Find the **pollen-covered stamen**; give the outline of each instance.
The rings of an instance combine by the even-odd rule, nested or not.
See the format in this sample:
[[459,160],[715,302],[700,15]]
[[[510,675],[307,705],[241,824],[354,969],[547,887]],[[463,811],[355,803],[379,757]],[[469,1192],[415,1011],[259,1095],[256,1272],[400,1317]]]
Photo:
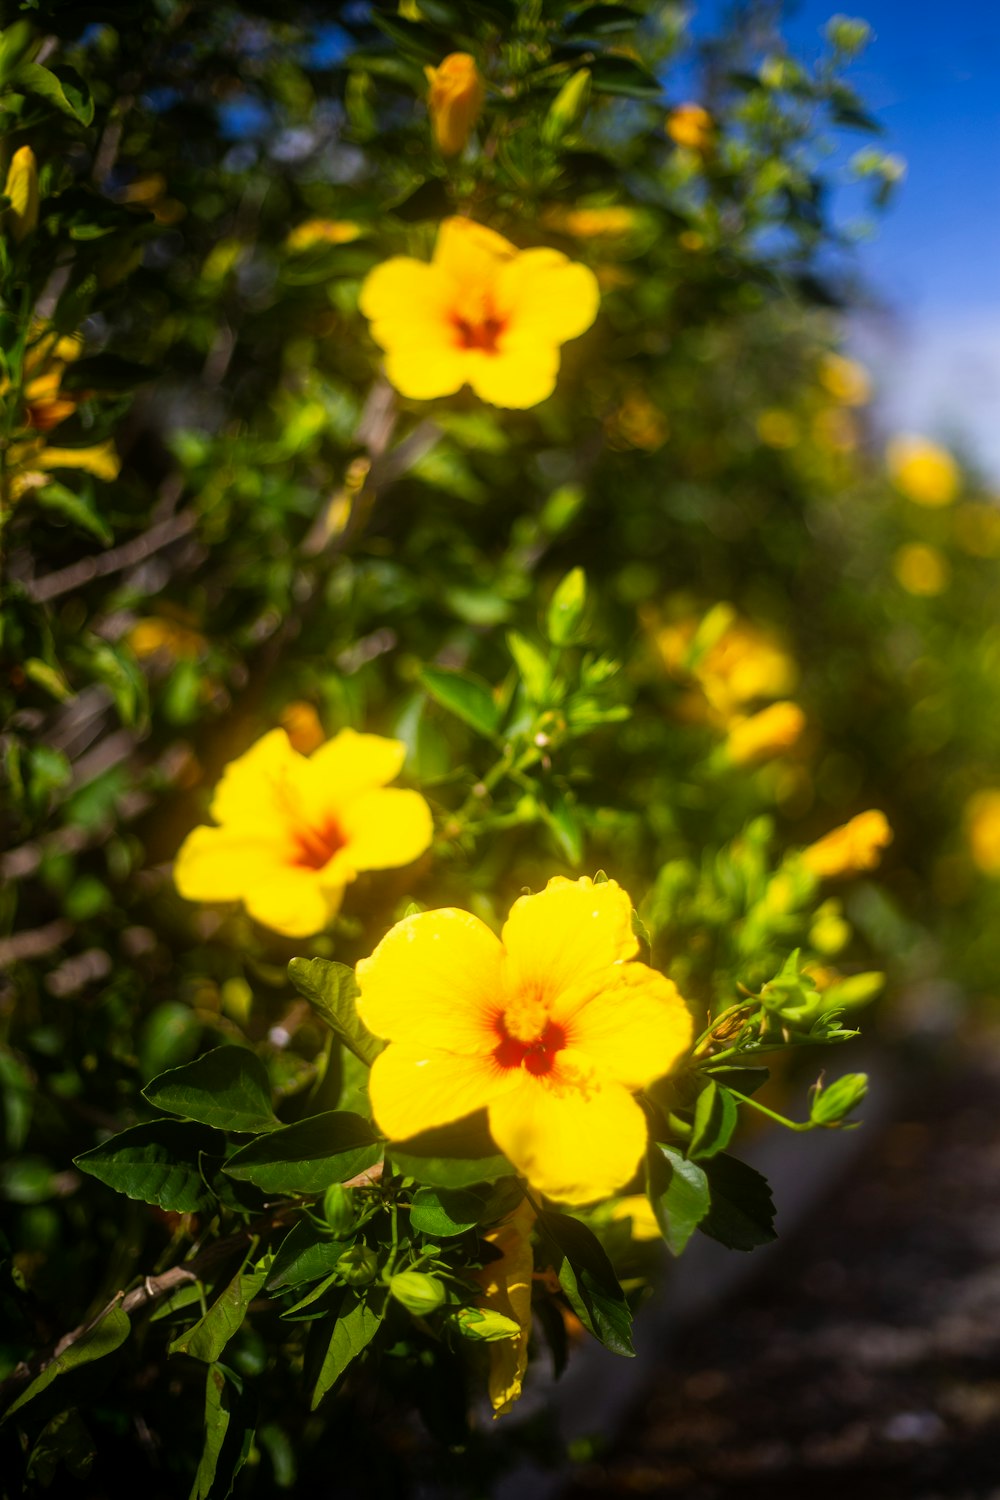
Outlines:
[[510,1068],[524,1067],[528,1072],[536,1076],[546,1075],[552,1070],[557,1054],[566,1046],[566,1033],[562,1027],[551,1021],[546,1021],[540,1032],[528,1040],[510,1034],[503,1017],[497,1017],[496,1027],[501,1040],[494,1052],[495,1059],[501,1067]]
[[345,846],[346,840],[339,827],[330,819],[322,828],[301,827],[296,829],[294,835],[293,855],[291,863],[297,867],[318,870],[324,868],[338,851]]
[[499,340],[507,328],[506,320],[490,314],[479,318],[466,318],[458,314],[452,314],[451,321],[456,331],[456,342],[459,348],[469,350],[476,349],[489,354],[499,354]]

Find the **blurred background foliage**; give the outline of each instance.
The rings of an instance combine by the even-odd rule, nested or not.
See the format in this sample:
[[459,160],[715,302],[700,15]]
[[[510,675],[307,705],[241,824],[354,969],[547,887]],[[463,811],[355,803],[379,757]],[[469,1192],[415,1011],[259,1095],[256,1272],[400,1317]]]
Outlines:
[[[222,1040],[256,1045],[287,1120],[314,1106],[326,1039],[284,972],[295,953],[355,962],[411,904],[464,906],[495,923],[523,887],[604,866],[636,899],[658,962],[699,1009],[717,1011],[773,976],[797,946],[823,989],[886,969],[885,1030],[907,1030],[914,992],[990,1003],[1000,954],[1000,629],[995,623],[1000,513],[974,469],[925,446],[884,448],[867,411],[867,375],[840,352],[840,315],[856,295],[849,247],[829,217],[828,143],[854,133],[853,171],[882,205],[901,172],[842,71],[867,40],[864,24],[836,17],[815,71],[788,56],[772,6],[740,5],[717,37],[693,47],[681,4],[412,0],[399,4],[72,3],[10,6],[0,41],[2,446],[4,886],[0,898],[0,1077],[4,1090],[4,1374],[159,1260],[186,1229],[140,1203],[126,1206],[69,1166],[72,1156],[143,1115],[142,1084]],[[433,804],[438,837],[419,867],[358,881],[329,934],[293,944],[229,908],[192,908],[171,887],[170,863],[227,762],[276,724],[306,753],[343,725],[403,738],[409,779]],[[413,403],[390,389],[357,302],[361,279],[389,254],[429,255],[442,217],[467,213],[521,245],[550,244],[595,269],[603,296],[598,322],[565,350],[555,396],[530,411],[497,411],[470,395]],[[473,53],[488,84],[482,121],[465,153],[443,158],[429,133],[424,70],[455,50]],[[884,809],[895,835],[879,876],[839,888],[807,873],[793,853],[869,807]],[[308,1429],[283,1391],[264,1444],[274,1486],[320,1473],[353,1421],[350,1412]],[[176,1431],[193,1409],[190,1388],[136,1359],[131,1388],[179,1396]],[[99,1416],[141,1473],[145,1425],[109,1403]],[[238,1359],[256,1375],[274,1358],[248,1329]],[[404,1464],[408,1429],[383,1464]]]

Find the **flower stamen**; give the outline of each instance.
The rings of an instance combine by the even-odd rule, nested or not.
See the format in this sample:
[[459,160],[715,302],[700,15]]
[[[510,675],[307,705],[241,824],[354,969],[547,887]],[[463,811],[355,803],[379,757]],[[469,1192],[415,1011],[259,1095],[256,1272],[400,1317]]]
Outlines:
[[291,862],[295,867],[317,870],[323,869],[338,851],[346,845],[347,841],[339,827],[330,820],[321,828],[302,827],[295,831],[295,849]]
[[514,1068],[523,1067],[534,1076],[544,1076],[551,1072],[557,1054],[566,1046],[566,1033],[562,1027],[548,1020],[538,1035],[528,1040],[509,1034],[503,1016],[497,1018],[496,1026],[501,1040],[493,1055],[502,1068]]
[[457,334],[457,347],[468,350],[477,349],[485,353],[495,355],[500,352],[498,341],[506,329],[506,320],[490,315],[474,321],[453,313],[450,317]]

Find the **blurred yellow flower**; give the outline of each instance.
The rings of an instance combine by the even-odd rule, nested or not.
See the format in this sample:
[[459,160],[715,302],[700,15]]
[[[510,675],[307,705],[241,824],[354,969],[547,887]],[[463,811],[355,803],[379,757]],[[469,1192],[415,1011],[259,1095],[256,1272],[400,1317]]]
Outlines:
[[880,861],[883,849],[892,841],[893,835],[887,819],[880,810],[871,809],[856,816],[802,851],[801,860],[812,874],[821,879],[853,875],[876,867]]
[[965,810],[965,821],[973,862],[982,873],[992,877],[1000,877],[1000,787],[989,787],[978,792],[968,799]]
[[459,52],[447,55],[437,68],[425,67],[424,72],[429,84],[428,107],[435,141],[443,156],[455,156],[463,150],[480,115],[485,98],[485,85],[474,58],[468,54]]
[[489,1394],[495,1418],[507,1412],[520,1396],[528,1358],[528,1346],[531,1328],[531,1287],[534,1262],[531,1235],[535,1214],[529,1202],[523,1199],[512,1214],[494,1229],[482,1235],[484,1241],[500,1252],[500,1257],[473,1274],[483,1288],[483,1295],[477,1303],[479,1307],[511,1319],[519,1325],[520,1332],[516,1337],[491,1342],[489,1346]]
[[757,417],[756,424],[758,435],[764,444],[775,449],[785,449],[793,447],[799,441],[800,435],[799,423],[791,413],[777,408],[772,408],[761,412]]
[[560,361],[559,345],[583,333],[595,319],[600,297],[593,272],[553,249],[539,248],[521,251],[495,232],[468,219],[454,217],[442,222],[431,263],[395,256],[374,269],[362,285],[359,308],[372,322],[372,337],[386,352],[387,379],[405,396],[422,400],[453,394],[467,382],[479,397],[500,407],[527,408],[547,398],[554,388]]
[[314,218],[305,221],[290,231],[285,240],[286,249],[294,253],[299,253],[320,245],[339,245],[352,242],[361,236],[363,232],[362,226],[352,221],[335,220],[323,218]]
[[10,204],[0,217],[4,228],[16,244],[20,244],[37,227],[39,211],[39,201],[37,167],[35,155],[29,146],[23,146],[14,152],[9,166],[3,193],[10,199]]
[[285,706],[279,716],[279,723],[286,731],[293,749],[304,755],[309,755],[323,743],[326,736],[315,707],[305,700],[294,700]]
[[637,951],[629,897],[616,883],[554,877],[541,893],[518,899],[498,939],[477,917],[454,908],[408,916],[388,933],[370,958],[358,964],[359,1013],[368,1028],[391,1043],[372,1065],[370,1092],[375,1119],[391,1140],[455,1121],[485,1106],[494,1142],[539,1190],[556,1199],[578,1204],[606,1197],[627,1183],[639,1165],[646,1142],[645,1118],[631,1093],[668,1072],[691,1042],[692,1018],[672,981],[633,958]]
[[956,462],[948,452],[937,445],[919,436],[902,435],[893,439],[887,447],[887,465],[891,480],[900,493],[915,503],[929,507],[947,506],[956,499],[960,484],[960,473]]
[[540,218],[543,225],[548,229],[582,239],[593,240],[621,238],[634,232],[639,221],[636,211],[624,205],[613,205],[573,208],[561,205],[551,205],[542,211]]
[[676,145],[698,152],[706,152],[713,143],[715,131],[714,121],[709,111],[699,104],[692,102],[685,102],[670,110],[665,123],[665,129],[668,136]]
[[161,651],[178,660],[194,660],[201,654],[206,645],[205,638],[198,632],[174,620],[160,616],[150,616],[136,622],[128,634],[129,645],[139,658],[148,657]]
[[179,893],[194,901],[242,901],[250,915],[265,925],[294,938],[318,933],[340,908],[345,888],[359,873],[408,865],[429,847],[432,836],[432,813],[419,793],[385,786],[401,771],[406,749],[402,742],[345,729],[306,758],[293,749],[285,729],[275,729],[227,767],[209,809],[220,826],[195,828],[177,855],[174,876]]
[[612,1222],[631,1220],[631,1235],[634,1240],[644,1242],[661,1238],[662,1233],[648,1198],[643,1194],[635,1194],[621,1198],[614,1204],[611,1214]]
[[[782,698],[794,689],[799,673],[795,662],[775,633],[744,619],[736,618],[728,605],[718,605],[703,622],[692,614],[654,630],[654,641],[664,665],[673,677],[695,681],[710,712],[694,713],[694,717],[710,717],[722,727],[753,701]],[[695,650],[698,633],[715,618],[717,609],[726,613],[717,617],[725,623],[713,641],[700,654]]]
[[773,704],[751,716],[735,720],[729,732],[725,746],[727,757],[734,765],[743,765],[779,755],[793,747],[802,735],[806,721],[802,709],[792,701],[781,701]]
[[836,401],[848,406],[861,406],[869,401],[871,394],[871,379],[866,369],[855,361],[834,353],[827,353],[820,359],[818,370],[819,383]]
[[120,190],[117,195],[119,201],[126,204],[132,204],[151,212],[157,223],[166,226],[179,222],[186,216],[187,208],[179,199],[169,196],[166,179],[162,173],[152,172],[135,179]]
[[892,561],[894,575],[903,588],[913,595],[922,596],[933,596],[942,592],[949,582],[950,570],[947,560],[938,549],[921,543],[910,543],[898,549]]

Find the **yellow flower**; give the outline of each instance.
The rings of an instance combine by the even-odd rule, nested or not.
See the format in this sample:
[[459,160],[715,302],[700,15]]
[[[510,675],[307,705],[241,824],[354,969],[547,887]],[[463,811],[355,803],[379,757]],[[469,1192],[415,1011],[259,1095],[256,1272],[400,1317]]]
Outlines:
[[[722,727],[754,700],[778,699],[794,689],[798,674],[796,664],[774,633],[746,620],[733,617],[729,605],[718,605],[703,622],[691,614],[655,631],[654,640],[663,663],[672,677],[696,681],[706,701],[692,717],[711,718]],[[728,620],[712,644],[699,655],[693,650],[698,632],[716,618],[718,610],[727,612],[720,618]]]
[[787,449],[793,447],[799,440],[800,434],[799,425],[795,417],[789,412],[776,408],[772,408],[761,412],[757,417],[756,424],[758,435],[764,444],[775,449]]
[[921,543],[910,543],[898,549],[892,560],[893,571],[898,581],[909,593],[919,596],[934,596],[942,592],[949,580],[950,572],[947,560],[938,549]]
[[404,918],[357,968],[359,1013],[368,1028],[391,1043],[372,1065],[370,1092],[375,1119],[389,1138],[398,1139],[455,1121],[485,1106],[494,1142],[541,1193],[570,1203],[588,1202],[610,1195],[626,1183],[638,1167],[646,1141],[644,1115],[631,1093],[667,1073],[691,1042],[691,1017],[671,980],[633,959],[639,945],[632,931],[630,898],[616,883],[554,877],[541,893],[517,900],[498,939],[477,917],[452,908]]
[[149,616],[137,621],[128,634],[129,645],[139,658],[150,657],[161,651],[176,660],[196,660],[207,645],[204,636],[178,621],[161,616]]
[[489,1394],[495,1418],[508,1411],[520,1396],[528,1358],[528,1345],[531,1328],[531,1284],[533,1269],[531,1230],[536,1215],[528,1200],[522,1200],[512,1214],[493,1230],[483,1235],[485,1242],[500,1252],[500,1256],[474,1275],[483,1287],[483,1295],[476,1304],[485,1310],[498,1313],[515,1321],[521,1330],[516,1337],[491,1342],[489,1346]]
[[848,823],[835,829],[804,850],[800,858],[813,875],[820,879],[851,875],[877,867],[883,850],[893,839],[892,830],[884,814],[880,810],[872,809],[855,816]]
[[679,105],[670,111],[665,122],[665,129],[668,136],[675,144],[694,151],[705,152],[712,144],[715,131],[714,122],[708,110],[698,103],[687,102]]
[[429,84],[428,107],[435,141],[443,156],[455,156],[463,150],[480,115],[485,97],[485,85],[473,57],[465,53],[452,53],[445,57],[437,68],[425,67],[424,72]]
[[299,253],[320,245],[339,245],[352,242],[361,236],[363,231],[360,225],[351,221],[344,221],[319,218],[313,218],[298,225],[287,235],[285,243],[286,249],[294,253]]
[[46,444],[43,438],[12,444],[6,454],[6,461],[0,486],[0,499],[4,504],[16,501],[32,489],[46,485],[48,470],[74,468],[106,480],[115,479],[120,469],[120,458],[110,440],[89,447],[71,448],[56,448]]
[[958,466],[947,451],[920,436],[899,436],[890,442],[887,449],[887,463],[891,480],[900,493],[915,503],[929,507],[946,506],[954,501],[958,493],[960,482]]
[[528,408],[547,398],[554,388],[560,360],[559,345],[585,332],[596,316],[600,296],[593,272],[551,248],[519,250],[493,230],[457,216],[442,223],[431,263],[395,256],[371,271],[361,289],[360,309],[372,321],[372,337],[386,352],[386,377],[405,396],[423,400],[453,394],[466,383],[483,399],[501,407]]
[[633,233],[639,222],[637,211],[622,205],[613,205],[571,208],[560,205],[552,205],[542,211],[541,220],[544,226],[558,233],[564,233],[580,239],[617,239]]
[[744,765],[760,759],[771,758],[791,748],[799,739],[805,727],[805,715],[798,705],[790,701],[783,701],[774,704],[749,717],[736,720],[730,730],[725,747],[729,760],[736,765]]
[[20,244],[38,225],[39,201],[36,159],[30,146],[23,146],[14,153],[8,171],[3,193],[12,201],[2,216],[4,227],[16,244]]
[[994,877],[1000,877],[1000,788],[990,787],[975,793],[968,801],[965,811],[966,824],[973,862],[982,873]]
[[433,824],[427,802],[417,792],[385,787],[401,770],[406,750],[402,742],[345,729],[307,758],[295,752],[284,729],[275,729],[228,766],[212,800],[211,813],[220,826],[195,828],[179,851],[174,874],[179,893],[195,901],[242,901],[254,919],[288,936],[303,937],[320,931],[340,908],[346,886],[362,872],[408,865],[430,846]]
[[871,380],[863,365],[838,354],[828,353],[821,358],[818,370],[819,383],[836,401],[848,406],[860,406],[867,403],[871,394]]
[[279,719],[281,725],[286,731],[293,749],[304,755],[309,755],[323,743],[326,736],[315,708],[312,704],[304,700],[292,700],[281,712]]
[[617,1201],[611,1210],[611,1222],[629,1220],[632,1239],[640,1242],[660,1239],[662,1234],[661,1230],[649,1201],[645,1194],[637,1194],[624,1197]]

